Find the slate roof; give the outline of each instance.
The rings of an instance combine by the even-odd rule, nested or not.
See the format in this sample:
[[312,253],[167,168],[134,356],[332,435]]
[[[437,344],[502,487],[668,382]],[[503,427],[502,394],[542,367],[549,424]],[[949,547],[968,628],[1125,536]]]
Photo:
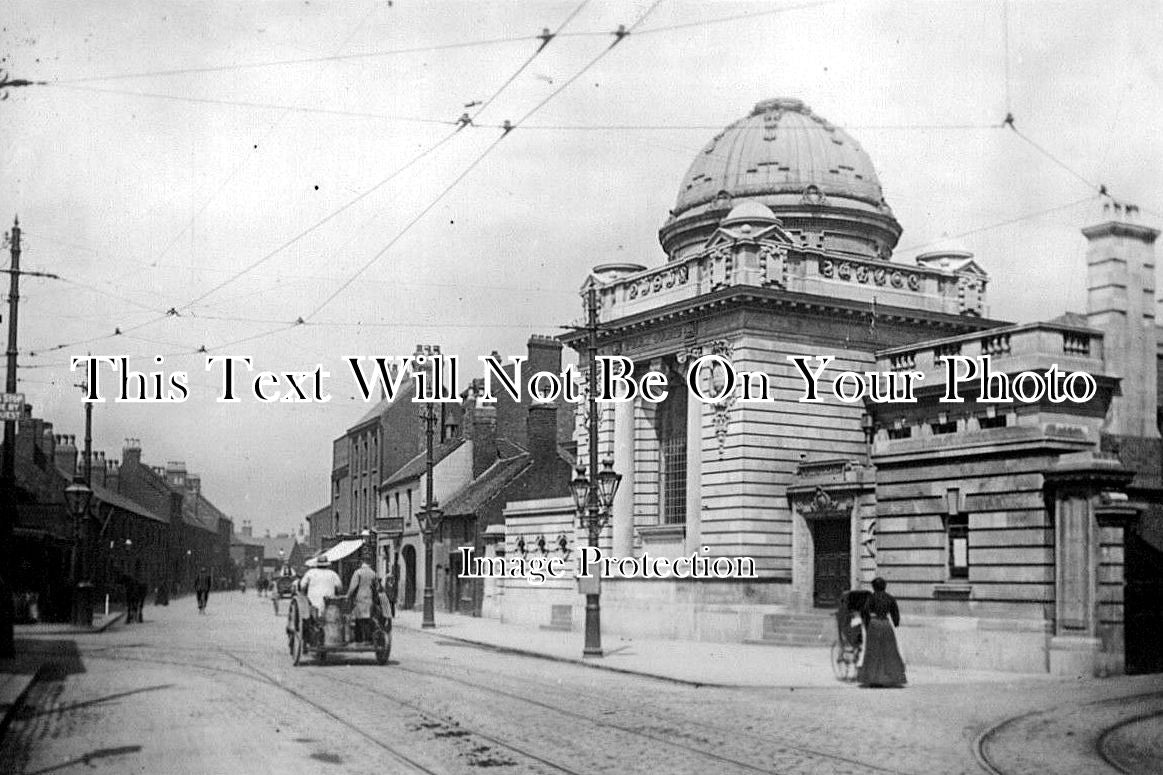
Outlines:
[[93,497],[100,502],[157,522],[168,523],[168,518],[158,515],[133,501],[94,482],[91,486],[94,493]]
[[[389,487],[401,482],[418,478],[426,472],[426,451],[420,453],[407,462],[399,469],[382,482],[381,487]],[[466,442],[465,438],[461,437],[435,446],[433,452],[434,464],[438,464]]]
[[268,559],[272,558],[277,559],[279,550],[284,550],[284,558],[290,558],[293,550],[298,541],[296,536],[292,535],[269,537],[268,536],[258,537],[259,536],[243,537],[248,543],[262,546],[264,550],[264,557]]
[[521,454],[499,460],[487,469],[483,473],[445,501],[443,509],[446,516],[474,514],[480,507],[499,494],[528,468],[532,461],[530,454],[522,452]]

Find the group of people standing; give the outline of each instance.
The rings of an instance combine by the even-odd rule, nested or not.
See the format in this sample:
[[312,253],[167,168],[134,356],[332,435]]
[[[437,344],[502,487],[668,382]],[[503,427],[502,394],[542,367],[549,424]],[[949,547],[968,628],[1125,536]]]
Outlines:
[[[313,612],[324,610],[328,597],[346,597],[351,601],[353,618],[355,622],[355,640],[360,641],[370,641],[375,630],[372,624],[373,610],[376,604],[376,596],[380,589],[377,576],[366,556],[352,575],[345,591],[343,583],[338,574],[332,569],[329,558],[324,554],[316,558],[315,567],[309,569],[299,581],[299,589],[305,594]],[[390,607],[394,608],[395,598],[391,591],[393,587],[389,584],[385,592]],[[395,612],[387,609],[384,614],[389,615]]]

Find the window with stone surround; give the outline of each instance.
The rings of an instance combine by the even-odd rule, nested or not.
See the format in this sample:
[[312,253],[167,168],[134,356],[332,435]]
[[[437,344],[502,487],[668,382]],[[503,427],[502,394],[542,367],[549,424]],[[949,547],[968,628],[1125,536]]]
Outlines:
[[667,398],[659,407],[656,419],[660,453],[660,524],[683,524],[686,520],[687,455],[687,428],[686,424],[687,402],[687,391],[683,389],[671,390]]
[[969,515],[965,512],[963,500],[959,488],[948,488],[946,495],[946,505],[945,526],[947,541],[947,572],[949,581],[967,581],[969,576]]

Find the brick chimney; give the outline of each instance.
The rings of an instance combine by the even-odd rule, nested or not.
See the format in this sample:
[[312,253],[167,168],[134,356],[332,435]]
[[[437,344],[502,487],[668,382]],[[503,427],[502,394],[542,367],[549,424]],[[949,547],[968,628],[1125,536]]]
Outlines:
[[472,446],[472,477],[477,477],[498,460],[497,445],[497,433],[496,410],[495,406],[478,404],[473,409],[471,426],[466,427]]
[[186,477],[186,484],[189,491],[196,495],[200,493],[200,475],[194,474],[188,474]]
[[241,536],[249,538],[253,537],[253,529],[250,520],[243,520],[241,530]]
[[93,484],[105,487],[107,479],[107,469],[105,455],[104,451],[96,451],[93,453],[92,470],[92,478]]
[[126,438],[123,448],[122,456],[123,466],[137,465],[141,465],[141,447],[140,440],[135,438]]
[[526,378],[539,371],[547,371],[560,374],[561,368],[561,356],[563,347],[562,343],[549,336],[533,334],[527,342],[528,361],[525,365]]
[[62,435],[56,438],[54,461],[57,468],[70,480],[75,476],[77,469],[77,449],[72,435]]
[[173,487],[184,489],[187,487],[187,470],[184,461],[167,461],[164,474],[167,484]]
[[49,460],[55,460],[55,442],[56,438],[53,432],[53,423],[48,422],[43,423],[40,445],[41,450]]
[[527,448],[536,463],[543,463],[552,459],[557,456],[557,408],[552,404],[530,404],[527,415]]
[[118,460],[112,459],[106,461],[105,485],[107,489],[114,491],[119,491],[120,473],[120,464]]
[[28,412],[26,404],[26,411],[24,415],[17,423],[17,428],[15,448],[17,459],[33,460],[36,447],[41,436],[43,420],[32,418]]

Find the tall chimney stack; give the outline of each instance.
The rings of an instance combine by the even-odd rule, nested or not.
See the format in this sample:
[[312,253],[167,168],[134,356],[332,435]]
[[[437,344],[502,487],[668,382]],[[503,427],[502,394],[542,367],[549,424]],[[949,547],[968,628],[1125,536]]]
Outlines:
[[1155,319],[1154,243],[1160,231],[1128,220],[1137,208],[1109,202],[1103,210],[1109,214],[1113,211],[1113,220],[1083,229],[1089,244],[1087,253],[1088,285],[1087,317],[1090,325],[1104,332],[1104,365],[1108,373],[1121,379],[1120,395],[1113,397],[1104,432],[1117,437],[1161,438],[1156,424],[1157,356],[1157,339]]

